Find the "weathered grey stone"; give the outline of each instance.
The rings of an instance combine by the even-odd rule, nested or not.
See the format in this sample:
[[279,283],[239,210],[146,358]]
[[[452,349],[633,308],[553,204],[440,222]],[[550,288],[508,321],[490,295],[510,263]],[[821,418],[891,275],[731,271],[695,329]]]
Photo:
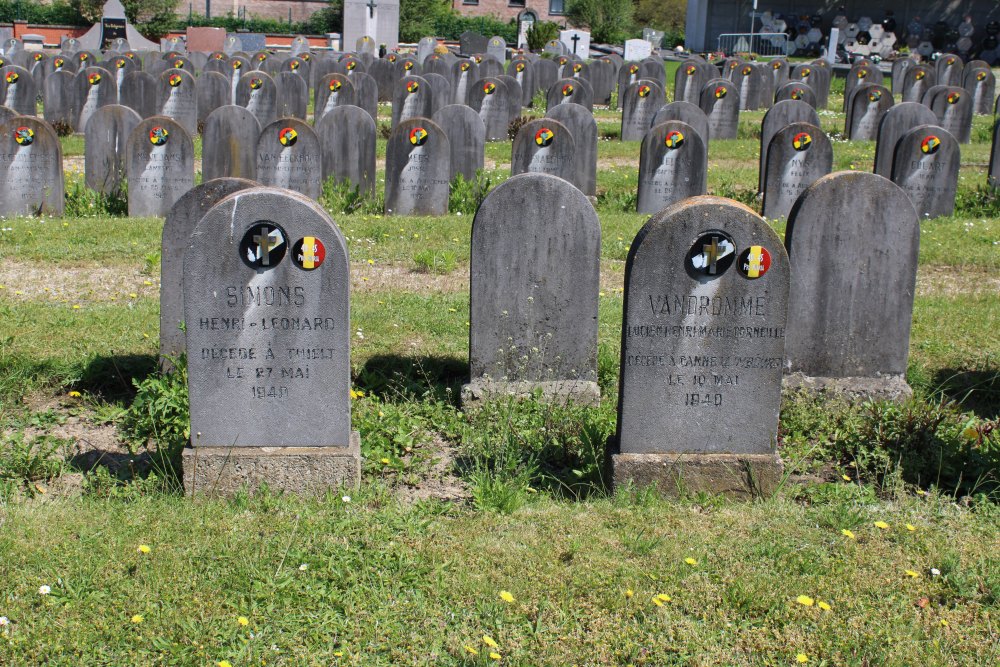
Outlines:
[[494,77],[498,77],[504,73],[503,62],[489,56],[482,56],[484,57],[475,56],[474,59],[479,58],[479,78]]
[[507,50],[505,41],[502,37],[494,36],[487,40],[486,53],[502,63],[507,60]]
[[889,90],[882,85],[872,84],[863,84],[854,89],[848,105],[848,111],[845,122],[845,132],[850,140],[873,141],[877,138],[879,124],[883,116],[893,105],[894,100]]
[[761,72],[756,67],[749,63],[744,63],[733,72],[733,82],[739,92],[740,110],[755,110],[762,106],[761,99],[763,91],[763,81]]
[[198,128],[202,128],[209,115],[216,109],[230,104],[231,89],[230,82],[224,75],[217,72],[204,72],[196,80],[195,85],[197,104],[197,118]]
[[217,203],[234,192],[258,186],[254,181],[235,178],[220,178],[207,181],[184,194],[171,208],[166,217],[161,235],[160,268],[160,366],[167,369],[172,366],[171,359],[178,359],[186,350],[184,327],[183,285],[184,280],[183,263],[184,253],[189,245],[191,235],[200,219]]
[[398,215],[445,215],[448,209],[450,174],[450,143],[446,134],[437,124],[426,118],[418,118],[403,121],[394,127],[386,148],[385,193],[386,214]]
[[44,120],[31,116],[17,116],[0,123],[0,149],[5,157],[0,163],[0,216],[7,217],[18,215],[39,215],[62,216],[64,211],[64,189],[61,144],[55,132]]
[[938,82],[942,85],[958,87],[962,85],[962,73],[964,66],[962,58],[954,54],[944,54],[937,59],[936,64]]
[[580,190],[561,179],[543,174],[524,174],[512,177],[490,192],[480,207],[473,222],[470,264],[470,384],[463,391],[463,401],[511,393],[518,395],[537,390],[548,399],[588,404],[598,403],[597,368],[598,299],[601,228],[592,206]]
[[684,101],[696,105],[700,103],[701,92],[708,80],[705,69],[699,62],[688,60],[681,63],[675,74],[674,101]]
[[[784,100],[775,104],[765,115],[761,125],[759,173],[758,191],[763,193],[764,185],[764,178],[767,162],[767,154],[771,140],[778,131],[793,123],[808,123],[818,128],[820,124],[818,115],[813,107],[804,102],[797,100]],[[766,212],[764,217],[771,217]]]
[[903,78],[901,92],[901,100],[904,102],[921,102],[924,95],[929,89],[937,84],[936,73],[936,69],[927,65],[919,65],[915,64],[906,70]]
[[707,145],[695,129],[683,122],[671,120],[655,126],[649,130],[642,141],[639,165],[639,176],[637,200],[637,213],[653,214],[685,198],[703,195],[707,192]]
[[323,76],[318,82],[315,95],[314,120],[314,125],[318,125],[324,115],[339,106],[357,106],[355,87],[348,76],[337,73],[331,73]]
[[663,105],[653,118],[651,128],[670,120],[677,120],[687,123],[698,133],[707,147],[709,134],[709,119],[699,105],[684,101],[678,101]]
[[286,117],[277,120],[262,129],[257,145],[257,169],[256,180],[263,185],[282,188],[298,192],[312,199],[318,199],[321,192],[321,180],[323,164],[323,155],[319,140],[313,128],[300,119]]
[[551,87],[559,78],[558,67],[555,62],[550,59],[542,59],[532,62],[532,74],[535,91],[541,91],[546,94]]
[[37,115],[37,101],[38,91],[32,76],[25,68],[8,65],[0,69],[0,104],[17,111],[20,115],[33,116]]
[[129,210],[129,217],[165,216],[178,199],[194,186],[194,150],[192,138],[179,123],[167,117],[155,116],[143,120],[133,128],[126,143]]
[[377,121],[378,107],[378,89],[375,80],[368,74],[361,72],[349,77],[355,89],[356,105],[368,112],[372,119]]
[[437,45],[437,40],[433,37],[428,36],[420,39],[417,45],[417,49],[416,58],[419,63],[423,64],[428,56],[432,55]]
[[393,63],[385,59],[375,59],[367,72],[375,80],[378,91],[378,101],[391,102],[393,99],[394,90],[399,77]]
[[738,90],[731,81],[723,79],[715,79],[708,82],[702,91],[700,106],[708,118],[709,124],[709,140],[726,139],[735,139],[737,136],[739,116],[739,97]]
[[169,69],[158,76],[158,115],[169,117],[178,122],[192,136],[197,135],[197,97],[194,77],[188,72],[178,69]]
[[954,86],[950,86],[933,97],[929,106],[938,118],[937,124],[949,132],[961,143],[971,143],[971,129],[973,113],[972,96],[962,88]]
[[824,110],[827,106],[830,84],[830,71],[815,63],[800,64],[794,68],[790,77],[790,81],[802,83],[809,85],[816,97],[817,102],[816,107]]
[[904,79],[909,69],[918,63],[913,59],[909,57],[900,57],[893,61],[891,72],[891,88],[894,95],[902,93]]
[[906,372],[920,233],[918,214],[904,190],[878,175],[861,172],[838,172],[819,179],[801,195],[788,219],[785,241],[796,278],[790,301],[785,372],[797,376],[790,381],[796,387],[810,382],[804,378],[838,378],[845,381],[831,386],[850,386],[857,377],[860,388],[889,387],[888,395],[896,394]]
[[792,122],[771,135],[765,162],[762,166],[763,191],[764,195],[762,213],[768,219],[787,217],[796,201],[803,191],[819,179],[832,171],[833,151],[830,140],[817,124],[805,122]]
[[881,85],[883,81],[883,76],[881,71],[869,61],[863,61],[853,65],[850,70],[845,79],[845,83],[844,104],[843,109],[846,113],[847,107],[852,93],[859,85],[870,84]]
[[473,87],[475,82],[479,80],[479,68],[477,63],[470,59],[468,60],[460,60],[452,65],[452,82],[453,102],[456,104],[467,104],[469,94]]
[[619,103],[622,107],[621,136],[621,141],[641,141],[652,125],[652,120],[664,103],[664,92],[656,82],[648,79],[642,79],[628,86],[620,96]]
[[4,122],[20,115],[15,111],[4,106],[0,106],[0,123]]
[[119,192],[125,177],[126,157],[125,148],[129,135],[142,119],[133,109],[120,105],[107,105],[96,110],[86,128],[84,144],[85,152],[85,183],[90,189],[106,194]]
[[432,119],[448,136],[450,151],[450,181],[460,174],[467,182],[475,179],[477,171],[483,169],[486,134],[485,124],[479,114],[466,105],[452,104],[437,110]]
[[376,169],[376,124],[369,114],[359,107],[350,105],[341,105],[333,108],[322,116],[315,127],[322,153],[322,176],[324,181],[332,177],[336,182],[348,182],[362,193],[369,194],[374,192]]
[[451,85],[450,78],[434,72],[424,72],[423,77],[430,86],[432,102],[431,101],[432,115],[439,109],[452,104],[453,96]]
[[[191,451],[183,458],[188,489],[231,491],[238,486],[266,483],[277,489],[314,491],[358,483],[359,446],[350,424],[350,356],[349,267],[345,241],[338,228],[317,203],[292,193],[269,188],[254,188],[234,193],[213,207],[198,223],[184,257],[184,293],[191,420]],[[234,457],[221,455],[231,449]]]
[[504,83],[507,89],[509,120],[512,121],[520,117],[522,109],[522,100],[523,92],[520,85],[515,78],[504,74],[495,77]]
[[460,47],[459,54],[469,56],[474,54],[483,53],[487,51],[488,40],[485,36],[477,32],[470,30],[462,33],[459,37]]
[[277,119],[277,87],[272,78],[264,72],[258,71],[250,71],[240,77],[236,87],[236,104],[245,107],[255,115],[263,128]]
[[100,67],[88,67],[76,73],[75,82],[75,107],[76,115],[74,129],[81,134],[85,129],[87,122],[95,110],[105,105],[117,103],[117,93],[114,81],[109,72]]
[[392,123],[393,127],[404,121],[417,117],[428,118],[432,115],[432,92],[430,86],[424,78],[419,76],[406,76],[396,81],[392,107]]
[[[902,102],[892,106],[883,116],[879,124],[874,162],[873,172],[891,180],[893,157],[896,145],[900,138],[909,130],[919,125],[933,125],[937,123],[937,118],[929,108],[916,102]],[[913,71],[912,66],[908,71]]]
[[576,142],[572,134],[563,124],[552,118],[532,120],[522,125],[513,141],[511,163],[511,176],[529,172],[550,174],[564,179],[572,183],[577,169]]
[[394,64],[397,80],[401,79],[408,76],[420,76],[422,72],[422,68],[415,58],[408,56],[403,56],[398,58]]
[[508,135],[510,108],[507,86],[499,78],[491,77],[478,80],[469,92],[468,105],[478,113],[483,122],[486,129],[486,141],[507,141]]
[[594,104],[606,105],[610,104],[610,98],[616,84],[617,66],[610,58],[601,58],[591,62],[586,72],[586,77],[594,92]]
[[575,148],[574,158],[575,168],[571,182],[588,196],[596,196],[597,174],[598,128],[593,115],[580,105],[570,104],[561,104],[555,106],[547,112],[546,116],[562,123],[573,137]]
[[581,79],[564,78],[556,81],[549,87],[546,95],[547,105],[547,110],[559,104],[574,103],[582,105],[589,111],[593,111],[593,92],[588,81]]
[[960,163],[960,151],[958,141],[945,129],[930,124],[912,127],[899,138],[894,149],[893,160],[892,181],[898,185],[907,193],[921,219],[952,215],[954,211]]
[[789,286],[789,263],[779,238],[756,213],[739,203],[716,197],[696,197],[671,206],[650,219],[632,242],[626,265],[617,446],[612,459],[614,484],[656,482],[661,488],[686,491],[723,491],[743,496],[747,491],[748,477],[755,477],[763,494],[773,489],[781,468],[775,456]]
[[767,63],[766,68],[765,78],[770,78],[771,89],[775,91],[779,90],[784,84],[788,83],[791,70],[789,63],[785,58],[778,58]]
[[979,115],[988,115],[992,113],[996,90],[996,79],[989,67],[979,67],[973,69],[965,78],[965,88],[972,97],[973,113]]
[[274,79],[278,94],[277,101],[277,110],[278,118],[292,117],[303,121],[306,119],[309,100],[309,88],[304,77],[296,72],[282,70],[275,75]]
[[775,94],[775,103],[786,100],[803,101],[816,109],[817,103],[815,93],[809,85],[801,82],[787,82],[778,89]]
[[120,98],[120,103],[133,109],[143,118],[147,118],[157,115],[158,103],[158,89],[159,83],[156,77],[147,72],[135,70],[126,74],[122,82]]
[[988,171],[988,181],[991,186],[995,188],[1000,188],[1000,121],[994,123],[993,136]]
[[76,95],[75,74],[68,71],[56,71],[47,76],[45,86],[44,119],[51,125],[61,124],[70,128],[74,128],[78,116]]
[[204,181],[227,177],[255,180],[257,171],[257,144],[262,129],[254,114],[244,107],[233,105],[226,105],[216,109],[206,119],[203,134],[203,151],[202,170]]

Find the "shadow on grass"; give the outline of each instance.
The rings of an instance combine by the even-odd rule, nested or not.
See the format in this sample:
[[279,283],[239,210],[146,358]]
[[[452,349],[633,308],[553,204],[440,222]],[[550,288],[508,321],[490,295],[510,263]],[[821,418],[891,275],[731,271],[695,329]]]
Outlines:
[[982,419],[995,419],[1000,417],[1000,369],[967,370],[963,369],[940,369],[933,375],[933,384],[935,391],[959,405],[961,409],[973,412]]
[[92,358],[83,368],[79,379],[73,386],[78,390],[108,401],[130,401],[136,393],[134,381],[141,381],[157,371],[157,357],[153,355],[99,355]]
[[411,357],[396,355],[378,355],[370,358],[357,373],[353,383],[355,387],[384,400],[393,401],[403,397],[428,397],[457,404],[461,387],[468,379],[469,368],[467,360],[448,356],[433,356]]

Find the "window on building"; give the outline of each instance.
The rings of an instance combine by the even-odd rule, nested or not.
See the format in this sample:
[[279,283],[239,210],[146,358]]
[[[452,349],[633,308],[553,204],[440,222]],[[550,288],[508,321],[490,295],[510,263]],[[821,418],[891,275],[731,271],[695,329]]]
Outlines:
[[462,4],[465,5],[477,5],[479,4],[479,0],[462,0]]
[[560,15],[564,14],[564,0],[549,0],[549,13],[552,15]]
[[525,8],[525,0],[508,0],[508,6],[512,7]]

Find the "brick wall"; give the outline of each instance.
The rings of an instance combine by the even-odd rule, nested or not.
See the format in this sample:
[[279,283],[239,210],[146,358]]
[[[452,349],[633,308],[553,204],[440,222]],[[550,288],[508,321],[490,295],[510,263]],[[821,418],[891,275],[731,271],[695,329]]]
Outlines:
[[463,16],[493,16],[505,21],[515,18],[522,12],[527,10],[533,12],[539,21],[553,21],[561,24],[565,23],[565,17],[561,14],[550,13],[550,8],[558,10],[566,6],[569,0],[452,0],[452,8]]
[[[319,11],[328,6],[327,0],[210,0],[212,16],[223,16],[230,13],[237,16],[245,6],[247,16],[252,16],[287,21],[291,11],[291,21],[300,22],[305,20],[315,12]],[[190,8],[195,14],[206,15],[206,0],[182,0],[177,9],[178,15],[187,16]]]

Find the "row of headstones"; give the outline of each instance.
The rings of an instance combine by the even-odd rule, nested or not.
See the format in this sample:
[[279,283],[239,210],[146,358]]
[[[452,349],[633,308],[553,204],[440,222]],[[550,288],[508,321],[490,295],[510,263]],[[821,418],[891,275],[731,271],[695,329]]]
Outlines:
[[[803,192],[789,220],[784,244],[760,217],[743,205],[716,197],[690,198],[655,214],[636,235],[626,260],[617,437],[619,455],[706,453],[774,456],[782,380],[794,386],[829,386],[886,398],[907,394],[905,379],[920,233],[918,216],[904,191],[874,173],[842,172],[823,177]],[[187,351],[192,442],[197,447],[348,446],[350,438],[350,270],[344,236],[322,208],[298,194],[228,179],[206,183],[184,197],[167,218],[162,242],[161,351],[167,357]],[[470,382],[463,390],[463,401],[539,392],[553,400],[598,402],[597,359],[601,227],[594,209],[579,190],[562,179],[538,173],[510,178],[486,196],[472,224],[470,266]]]

